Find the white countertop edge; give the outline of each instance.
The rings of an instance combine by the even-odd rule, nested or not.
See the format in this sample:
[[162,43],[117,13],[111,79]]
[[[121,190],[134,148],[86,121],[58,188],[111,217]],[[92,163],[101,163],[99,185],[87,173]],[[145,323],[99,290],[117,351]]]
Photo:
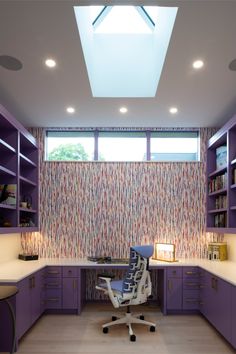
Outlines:
[[[0,263],[0,283],[13,283],[18,282],[27,277],[46,266],[74,266],[90,268],[95,268],[93,267],[102,268],[107,268],[111,267],[122,268],[126,265],[124,264],[97,264],[86,259],[45,259],[41,258],[41,259],[34,261],[24,261],[16,259],[8,262]],[[203,259],[181,259],[177,262],[167,262],[152,260],[150,262],[150,267],[153,268],[157,267],[192,266],[198,266],[228,282],[235,286],[236,286],[236,262],[228,261],[211,261]]]

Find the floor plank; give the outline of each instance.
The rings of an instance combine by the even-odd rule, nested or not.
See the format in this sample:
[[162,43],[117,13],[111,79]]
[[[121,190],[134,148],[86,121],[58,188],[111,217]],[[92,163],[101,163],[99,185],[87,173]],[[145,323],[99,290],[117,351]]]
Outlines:
[[[148,327],[139,325],[133,326],[134,331],[137,338],[137,342],[130,342],[127,328],[124,325],[116,326],[110,329],[108,334],[102,334],[101,324],[110,321],[112,314],[118,313],[109,305],[87,304],[83,311],[81,316],[71,315],[45,315],[41,317],[29,332],[24,337],[19,344],[18,354],[110,354],[221,354],[228,354],[236,352],[214,329],[205,319],[197,315],[175,315],[163,316],[157,307],[153,306],[143,306],[142,309],[146,319],[157,323],[156,332],[150,332]],[[135,307],[136,312],[140,312],[140,307]]]

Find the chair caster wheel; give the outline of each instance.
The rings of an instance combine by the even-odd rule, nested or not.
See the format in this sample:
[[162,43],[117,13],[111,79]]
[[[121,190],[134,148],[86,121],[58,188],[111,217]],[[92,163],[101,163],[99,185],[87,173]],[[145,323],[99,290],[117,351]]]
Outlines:
[[150,332],[155,332],[155,326],[151,326],[150,328]]
[[139,320],[144,320],[144,316],[142,315],[141,314],[139,318],[141,319]]
[[108,327],[104,327],[103,329],[103,333],[106,333],[104,334],[108,333]]
[[112,321],[116,321],[117,319],[117,317],[116,316],[112,316]]
[[133,335],[130,335],[130,340],[131,342],[135,342],[136,341],[136,337],[133,333]]

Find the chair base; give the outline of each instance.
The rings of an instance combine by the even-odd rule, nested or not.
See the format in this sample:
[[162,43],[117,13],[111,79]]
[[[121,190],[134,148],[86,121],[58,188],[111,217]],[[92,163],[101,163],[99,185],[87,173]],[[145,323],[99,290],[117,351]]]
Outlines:
[[150,330],[151,332],[155,332],[156,324],[152,323],[153,322],[146,321],[143,319],[141,318],[144,318],[142,314],[137,314],[133,315],[129,312],[126,312],[125,316],[121,317],[112,317],[117,319],[102,325],[103,331],[103,333],[108,333],[108,327],[110,327],[119,324],[126,324],[129,330],[130,340],[135,342],[136,338],[132,329],[132,324],[140,324],[148,326],[150,326]]

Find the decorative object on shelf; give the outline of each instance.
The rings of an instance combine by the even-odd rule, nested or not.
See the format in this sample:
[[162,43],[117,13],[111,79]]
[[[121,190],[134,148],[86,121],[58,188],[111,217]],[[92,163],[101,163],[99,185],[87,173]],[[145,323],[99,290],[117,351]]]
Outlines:
[[153,259],[163,261],[170,262],[174,262],[178,261],[175,259],[175,246],[174,244],[166,243],[155,243]]
[[0,184],[0,203],[14,206],[16,205],[17,191],[17,185],[15,184]]
[[20,218],[20,227],[34,227],[35,225],[35,224],[31,218],[23,216],[23,217]]
[[34,260],[38,260],[38,255],[36,254],[29,254],[21,253],[23,254],[19,254],[18,258],[25,261]]
[[208,259],[211,260],[218,260],[222,261],[227,260],[227,243],[225,242],[212,242],[208,244]]
[[21,202],[20,205],[22,208],[27,208],[27,202]]
[[219,146],[221,147],[216,148],[216,168],[217,170],[221,168],[226,167],[227,163],[227,146],[225,145]]
[[31,209],[32,207],[32,197],[30,195],[26,195],[25,197],[24,195],[24,201],[26,204],[26,208]]

